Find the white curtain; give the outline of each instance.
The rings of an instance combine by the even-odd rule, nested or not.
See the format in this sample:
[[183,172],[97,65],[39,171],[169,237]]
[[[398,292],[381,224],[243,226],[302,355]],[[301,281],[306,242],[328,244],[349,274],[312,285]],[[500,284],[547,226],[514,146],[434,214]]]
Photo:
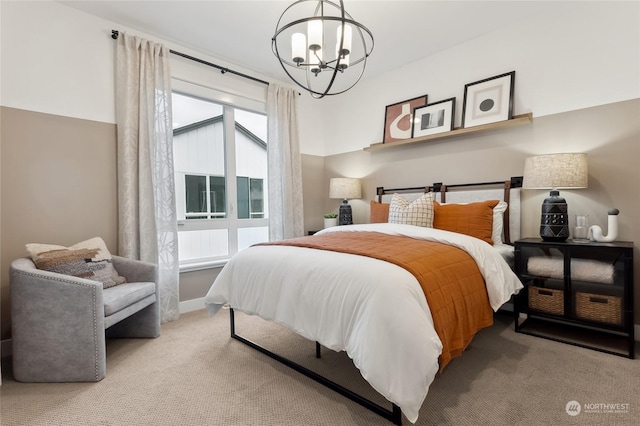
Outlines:
[[268,88],[267,105],[268,135],[268,171],[270,240],[275,241],[303,235],[303,206],[302,183],[297,114],[297,91],[289,89],[270,83]]
[[159,271],[159,295],[162,323],[176,319],[179,315],[178,302],[179,268],[173,158],[173,144],[169,58],[170,51],[165,46],[120,32],[117,44],[116,65],[116,96],[118,191],[119,215],[119,255],[157,264]]

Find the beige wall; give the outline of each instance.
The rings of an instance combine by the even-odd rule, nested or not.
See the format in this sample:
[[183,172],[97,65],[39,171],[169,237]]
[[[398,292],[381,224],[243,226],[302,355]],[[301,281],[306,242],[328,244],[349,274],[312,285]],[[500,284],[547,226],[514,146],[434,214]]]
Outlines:
[[[211,285],[216,278],[221,269],[222,268],[214,268],[180,273],[180,284],[179,301],[182,302],[202,298],[206,295]],[[203,304],[201,308],[205,308]]]
[[11,260],[26,255],[25,243],[34,242],[68,245],[96,236],[102,237],[113,254],[117,251],[116,130],[115,125],[10,108],[0,107],[2,124],[1,133],[2,148],[1,169],[1,247],[2,340],[8,338],[10,333],[10,293],[8,273]]
[[[305,231],[322,229],[322,214],[336,209],[340,201],[328,199],[328,180],[333,176],[363,177],[363,199],[351,201],[356,224],[368,221],[368,202],[375,197],[375,186],[393,187],[422,185],[440,181],[454,183],[495,180],[522,175],[524,159],[533,154],[567,151],[580,151],[589,153],[589,189],[561,192],[569,204],[571,219],[578,213],[589,214],[591,224],[600,224],[606,232],[606,211],[613,206],[621,210],[619,239],[634,241],[640,247],[640,161],[640,99],[537,118],[530,125],[378,152],[358,151],[325,157],[302,155],[305,220]],[[2,152],[0,174],[2,199],[0,215],[2,340],[10,337],[10,294],[8,271],[10,260],[25,255],[24,244],[34,241],[67,245],[95,236],[103,237],[112,253],[117,253],[117,217],[115,125],[4,107],[0,109]],[[203,297],[220,269],[212,269],[181,274],[180,302]],[[540,206],[546,191],[524,191],[523,196],[523,236],[538,236]],[[640,253],[635,248],[635,306],[640,305]],[[636,323],[640,323],[639,307],[635,313]]]
[[[523,175],[524,159],[532,155],[559,152],[586,152],[589,156],[589,188],[580,190],[564,190],[560,193],[568,201],[571,225],[575,214],[588,214],[590,223],[600,225],[606,233],[607,209],[619,208],[619,240],[634,241],[635,310],[635,323],[640,324],[640,204],[640,99],[535,118],[532,124],[484,133],[375,152],[357,151],[324,157],[325,182],[336,176],[362,177],[363,181],[363,199],[350,201],[354,214],[354,223],[368,222],[369,216],[369,201],[374,199],[376,186],[396,187],[428,185],[437,181],[452,184],[500,180]],[[549,191],[524,190],[522,201],[522,237],[538,237],[541,204]],[[324,197],[324,208],[305,212],[306,216],[318,216],[334,206],[336,200],[329,199],[325,194],[317,194]]]
[[[2,154],[0,166],[0,176],[2,200],[0,214],[0,230],[1,308],[2,340],[10,338],[10,301],[9,266],[13,259],[26,255],[25,244],[32,242],[68,245],[96,236],[102,237],[113,254],[117,253],[118,245],[117,214],[116,137],[116,125],[4,107],[0,107]],[[180,274],[180,302],[204,297],[220,269],[210,269]]]
[[332,211],[330,210],[324,211],[324,197],[328,197],[328,182],[325,178],[324,164],[325,162],[324,157],[309,155],[302,155],[303,195],[304,221],[304,228],[305,232],[322,229],[324,225],[323,214]]

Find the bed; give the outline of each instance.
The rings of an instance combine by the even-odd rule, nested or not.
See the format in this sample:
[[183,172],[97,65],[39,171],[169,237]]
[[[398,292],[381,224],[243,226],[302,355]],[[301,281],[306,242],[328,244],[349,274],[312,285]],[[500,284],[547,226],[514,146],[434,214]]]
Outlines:
[[[508,264],[513,248],[508,242],[519,236],[519,188],[522,178],[512,178],[506,181],[451,185],[436,184],[417,188],[377,189],[378,200],[371,202],[372,218],[389,207],[389,217],[374,223],[332,227],[318,232],[313,236],[256,245],[242,251],[233,257],[219,274],[205,298],[205,306],[213,316],[224,306],[230,306],[231,333],[233,337],[278,360],[398,424],[403,413],[410,422],[415,422],[431,383],[451,359],[461,355],[477,331],[492,324],[493,313],[523,287]],[[240,336],[235,332],[234,309],[278,323],[315,342],[318,357],[322,346],[335,351],[346,351],[366,381],[393,405],[386,409]],[[423,224],[424,205],[433,208],[429,226]]]

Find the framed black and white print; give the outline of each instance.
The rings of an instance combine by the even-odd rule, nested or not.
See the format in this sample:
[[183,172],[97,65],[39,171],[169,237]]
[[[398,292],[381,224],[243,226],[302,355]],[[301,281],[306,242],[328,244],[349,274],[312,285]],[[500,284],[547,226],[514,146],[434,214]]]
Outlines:
[[433,103],[414,109],[412,137],[426,136],[453,130],[455,107],[455,97]]
[[515,71],[503,74],[471,83],[465,85],[462,115],[462,127],[466,128],[511,119],[512,117],[515,76]]

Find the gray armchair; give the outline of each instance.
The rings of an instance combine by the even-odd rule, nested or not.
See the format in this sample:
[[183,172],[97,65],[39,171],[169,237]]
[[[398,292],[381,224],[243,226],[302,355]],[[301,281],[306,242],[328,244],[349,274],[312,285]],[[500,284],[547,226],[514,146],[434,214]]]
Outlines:
[[21,258],[12,262],[10,270],[12,313],[13,373],[15,380],[23,382],[64,382],[99,381],[104,378],[106,371],[105,337],[140,338],[154,338],[160,336],[160,317],[156,265],[112,255],[114,268],[127,279],[127,283],[105,289],[101,282],[64,275],[37,269],[31,258]]

